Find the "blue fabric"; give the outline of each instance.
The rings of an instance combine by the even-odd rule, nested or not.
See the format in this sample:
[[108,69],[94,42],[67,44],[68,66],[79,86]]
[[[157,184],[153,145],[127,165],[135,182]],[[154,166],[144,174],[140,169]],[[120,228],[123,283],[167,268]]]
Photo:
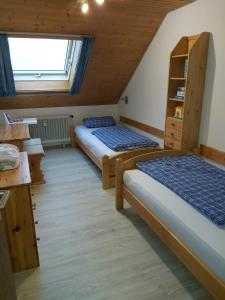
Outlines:
[[93,136],[94,135],[106,145],[106,146],[115,151],[122,151],[131,150],[137,148],[152,147],[156,147],[159,145],[158,144],[147,137],[129,129],[130,128],[119,126],[113,126],[115,127],[100,128],[92,132]]
[[96,117],[83,119],[83,121],[84,125],[88,128],[95,128],[106,127],[115,126],[116,124],[116,122],[112,116],[106,116],[102,117]]
[[83,38],[82,43],[81,49],[78,62],[76,68],[76,70],[73,83],[71,87],[70,92],[72,94],[77,94],[80,92],[81,86],[85,76],[86,70],[90,56],[94,38],[90,37],[86,37],[88,38]]
[[11,62],[8,40],[7,36],[4,34],[0,34],[0,96],[12,96],[16,95],[15,85],[14,80],[13,72]]
[[137,168],[143,171],[164,185],[186,201],[202,214],[208,218],[214,223],[218,225],[225,225],[225,171],[218,168],[206,162],[200,157],[193,155],[183,155],[185,156],[167,157],[137,163]]

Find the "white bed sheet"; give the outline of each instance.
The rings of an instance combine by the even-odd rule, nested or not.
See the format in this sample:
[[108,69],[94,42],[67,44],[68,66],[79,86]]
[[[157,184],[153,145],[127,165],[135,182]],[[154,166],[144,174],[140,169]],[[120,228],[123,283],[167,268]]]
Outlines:
[[105,155],[111,156],[117,154],[122,152],[116,152],[107,147],[104,143],[101,142],[98,138],[90,133],[98,128],[88,128],[83,125],[79,125],[74,127],[76,128],[74,129],[77,137],[99,158],[101,158]]
[[225,281],[225,226],[218,226],[214,224],[177,195],[173,192],[140,170],[135,169],[135,170],[124,171],[124,182],[131,192],[165,224],[188,248],[192,250],[194,254],[202,260],[224,283]]

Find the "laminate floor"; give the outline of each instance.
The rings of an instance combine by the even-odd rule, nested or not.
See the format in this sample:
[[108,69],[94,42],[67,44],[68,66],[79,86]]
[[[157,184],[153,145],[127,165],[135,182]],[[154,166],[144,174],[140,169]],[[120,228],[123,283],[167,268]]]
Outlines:
[[186,269],[149,229],[128,205],[123,214],[117,212],[114,208],[114,189],[103,191],[101,187],[100,173],[84,154],[76,149],[63,149],[47,150],[43,163],[43,167],[47,184],[34,187],[32,191],[34,195],[33,200],[36,204],[35,218],[39,223],[36,228],[37,234],[41,239],[38,243],[41,267],[39,268],[15,274],[18,300],[123,300],[178,299],[186,300],[191,299],[211,299],[209,295]]

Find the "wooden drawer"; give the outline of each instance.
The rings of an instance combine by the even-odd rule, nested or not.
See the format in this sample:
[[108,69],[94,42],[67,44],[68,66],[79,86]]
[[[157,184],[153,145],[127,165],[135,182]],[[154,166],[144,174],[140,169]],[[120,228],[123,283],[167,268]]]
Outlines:
[[170,138],[166,136],[165,139],[165,146],[171,148],[175,150],[180,150],[181,148],[181,141],[178,141],[174,139]]
[[171,128],[181,131],[182,129],[182,125],[183,121],[172,117],[168,117],[166,123],[166,128]]
[[32,206],[32,202],[30,188],[30,183],[31,181],[27,153],[25,152],[20,153],[20,164],[18,168],[14,170],[2,171],[0,183],[0,189],[6,189],[10,190],[10,196],[2,212],[2,220],[5,225],[5,229],[10,255],[12,268],[13,272],[17,272],[39,266],[39,261],[36,236]]
[[6,206],[3,211],[2,218],[5,225],[6,236],[8,240],[8,244],[10,253],[12,268],[13,272],[17,272],[28,269],[38,267],[39,265],[39,261],[35,228],[34,224],[34,220],[31,202],[31,196],[30,189],[29,185],[22,185],[16,187],[10,188],[10,197]]
[[170,138],[174,139],[178,141],[181,141],[182,136],[181,131],[171,128],[167,127],[169,128],[166,128],[166,130],[165,135]]

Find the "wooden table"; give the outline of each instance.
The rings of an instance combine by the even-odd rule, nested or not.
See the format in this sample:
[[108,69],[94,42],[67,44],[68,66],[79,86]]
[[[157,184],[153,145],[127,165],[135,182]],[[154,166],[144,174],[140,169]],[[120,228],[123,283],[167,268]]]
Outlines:
[[17,169],[6,171],[0,171],[0,189],[10,191],[10,195],[7,203],[2,212],[2,217],[5,228],[10,254],[11,262],[13,271],[16,272],[31,268],[38,267],[39,265],[39,261],[35,229],[30,188],[31,181],[27,153],[23,151],[20,155],[20,165]]
[[26,124],[11,124],[9,125],[0,125],[0,143],[7,143],[15,145],[19,148],[20,151],[23,151],[23,141],[30,139],[29,128],[30,127]]

